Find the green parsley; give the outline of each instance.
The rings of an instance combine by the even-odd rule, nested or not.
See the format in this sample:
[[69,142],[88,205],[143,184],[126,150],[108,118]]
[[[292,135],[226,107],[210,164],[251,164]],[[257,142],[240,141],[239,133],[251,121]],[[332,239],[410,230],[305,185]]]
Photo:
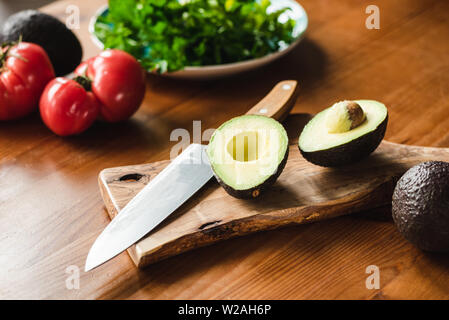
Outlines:
[[278,20],[280,16],[288,8],[267,13],[267,8],[270,4],[270,0],[115,0],[109,0],[109,10],[106,14],[99,17],[95,25],[95,34],[104,44],[105,48],[121,49],[135,56],[146,70],[163,73],[182,69],[187,66],[199,66],[223,64],[247,60],[261,57],[279,50],[281,45],[290,44],[294,39],[292,34],[295,22],[291,18],[281,24]]

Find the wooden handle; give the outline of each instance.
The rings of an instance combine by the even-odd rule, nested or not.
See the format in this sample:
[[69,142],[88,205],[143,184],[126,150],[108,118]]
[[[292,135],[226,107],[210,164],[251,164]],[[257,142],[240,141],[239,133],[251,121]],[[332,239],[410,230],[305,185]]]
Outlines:
[[298,96],[299,89],[297,81],[293,80],[287,80],[279,82],[259,103],[258,103],[251,109],[246,114],[262,115],[273,118],[279,121],[284,120],[294,105]]

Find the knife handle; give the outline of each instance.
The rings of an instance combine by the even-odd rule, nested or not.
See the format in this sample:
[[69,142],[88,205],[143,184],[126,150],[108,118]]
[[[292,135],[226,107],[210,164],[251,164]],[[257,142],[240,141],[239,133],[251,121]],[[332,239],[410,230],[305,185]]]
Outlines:
[[297,81],[293,80],[284,80],[275,85],[275,86],[263,99],[247,112],[247,114],[258,115],[262,115],[273,118],[279,121],[284,120],[294,105],[298,96],[299,91],[299,87]]

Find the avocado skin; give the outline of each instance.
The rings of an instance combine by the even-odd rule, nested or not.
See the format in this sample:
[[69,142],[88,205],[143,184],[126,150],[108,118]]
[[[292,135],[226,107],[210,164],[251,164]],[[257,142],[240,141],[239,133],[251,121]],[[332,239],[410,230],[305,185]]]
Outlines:
[[78,39],[72,31],[66,27],[66,25],[54,17],[35,10],[24,10],[10,16],[3,25],[1,38],[2,42],[13,42],[18,40],[21,35],[23,41],[37,44],[44,48],[48,55],[54,67],[56,76],[62,76],[71,73],[81,62],[83,53],[81,45]]
[[385,119],[379,125],[375,130],[345,144],[337,146],[333,148],[311,152],[305,152],[298,146],[303,157],[308,161],[314,164],[325,167],[338,167],[356,162],[370,155],[379,145],[384,138],[388,122],[388,114]]
[[289,148],[287,147],[284,157],[277,169],[276,172],[261,184],[255,187],[249,189],[241,190],[237,190],[228,185],[223,182],[213,169],[214,175],[216,179],[226,192],[232,196],[241,199],[250,199],[255,198],[252,193],[257,190],[259,191],[258,196],[262,194],[272,185],[273,185],[282,172],[285,167],[288,157],[289,152]]
[[419,248],[425,251],[440,252],[445,252],[449,251],[449,163],[438,161],[432,161],[419,164],[408,170],[399,180],[394,191],[392,205],[392,211],[393,219],[400,233],[409,241]]

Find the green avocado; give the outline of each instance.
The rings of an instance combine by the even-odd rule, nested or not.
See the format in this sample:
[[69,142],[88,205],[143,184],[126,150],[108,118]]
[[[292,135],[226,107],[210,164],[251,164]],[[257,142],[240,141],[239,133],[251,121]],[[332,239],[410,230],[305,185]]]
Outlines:
[[419,164],[408,170],[399,180],[394,191],[392,203],[392,211],[393,219],[400,233],[409,241],[422,250],[440,252],[449,251],[449,162],[431,161]]
[[333,167],[345,165],[358,161],[366,157],[376,149],[384,137],[388,120],[388,111],[384,104],[371,100],[358,100],[354,101],[345,101],[337,103],[314,116],[304,128],[299,138],[299,149],[304,158],[314,164],[326,167]]
[[46,51],[54,67],[56,76],[62,76],[71,73],[80,63],[82,59],[82,48],[78,39],[72,31],[66,27],[66,25],[54,17],[35,10],[24,10],[10,16],[3,25],[1,32],[1,36],[2,42],[13,42],[18,41],[21,36],[23,41],[38,44]]
[[258,196],[276,181],[284,168],[288,157],[288,136],[283,126],[277,121],[269,117],[257,115],[244,115],[230,120],[221,125],[213,134],[207,149],[208,158],[215,176],[218,181],[229,194],[238,198],[254,198]]

